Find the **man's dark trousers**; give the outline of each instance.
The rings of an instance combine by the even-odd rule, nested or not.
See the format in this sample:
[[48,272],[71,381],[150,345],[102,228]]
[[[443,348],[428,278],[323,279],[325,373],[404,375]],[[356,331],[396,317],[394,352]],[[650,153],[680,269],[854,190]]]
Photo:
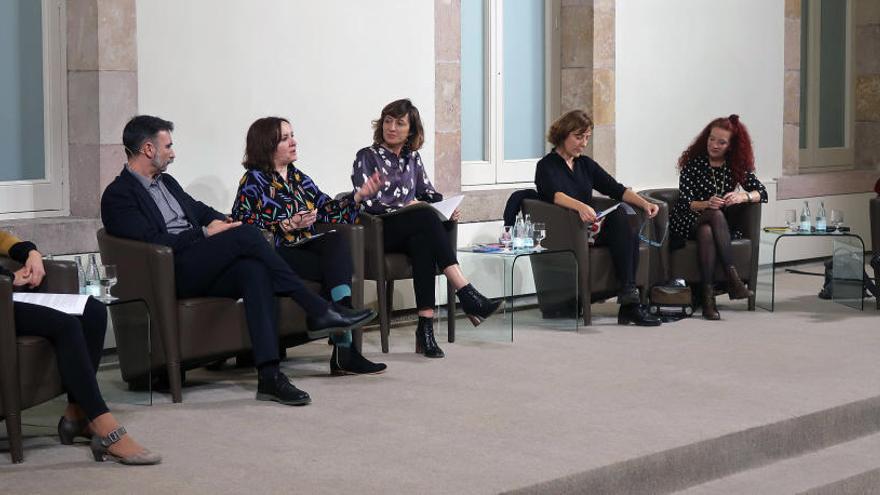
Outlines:
[[175,275],[178,297],[216,296],[220,297],[243,298],[249,334],[253,345],[254,361],[257,366],[279,360],[277,325],[277,311],[275,295],[289,296],[303,308],[307,314],[315,316],[325,314],[330,304],[307,288],[299,277],[265,240],[257,228],[249,225],[242,225],[209,237],[175,254]]

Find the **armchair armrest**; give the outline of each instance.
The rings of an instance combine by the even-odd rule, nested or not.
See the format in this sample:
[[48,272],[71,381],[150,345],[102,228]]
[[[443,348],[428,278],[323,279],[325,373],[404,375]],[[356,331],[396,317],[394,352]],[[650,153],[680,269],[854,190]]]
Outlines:
[[[13,288],[11,279],[6,276],[0,276],[0,402],[3,406],[0,410],[0,417],[6,418],[7,428],[11,425],[19,424],[17,417],[20,413],[20,387],[18,375],[18,353],[14,321],[12,296]],[[19,425],[18,431],[10,431],[10,436],[21,434]],[[13,459],[15,462],[16,456],[13,448]]]
[[97,234],[99,248],[104,262],[117,265],[118,282],[114,289],[114,294],[121,299],[132,300],[140,299],[145,301],[149,311],[152,331],[158,330],[159,341],[168,363],[179,365],[180,359],[180,347],[177,317],[177,300],[172,249],[166,246],[119,238],[106,233],[105,229],[100,229]]

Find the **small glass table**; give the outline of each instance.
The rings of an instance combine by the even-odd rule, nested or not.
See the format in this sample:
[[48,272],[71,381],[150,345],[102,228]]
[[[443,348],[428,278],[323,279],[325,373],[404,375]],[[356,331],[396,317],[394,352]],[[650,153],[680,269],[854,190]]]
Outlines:
[[[760,251],[764,256],[759,262],[756,289],[756,305],[768,311],[774,311],[775,303],[775,288],[777,248],[782,240],[796,239],[816,241],[821,240],[830,240],[832,244],[833,275],[832,282],[832,301],[859,310],[864,310],[863,272],[865,244],[859,235],[848,232],[793,232],[789,231],[779,232],[762,230],[760,240]],[[767,253],[772,253],[772,257],[767,261],[766,257]]]
[[[144,299],[115,299],[111,301],[106,301],[94,298],[106,306],[112,319],[118,358],[120,354],[120,348],[135,349],[143,349],[143,354],[137,356],[139,362],[135,365],[140,369],[145,369],[145,375],[129,385],[129,390],[123,391],[117,391],[111,399],[138,405],[153,405],[152,360],[151,320],[148,304]],[[120,366],[120,377],[122,371]]]
[[[471,258],[482,263],[479,273],[488,274],[496,270],[490,270],[490,264],[500,268],[501,274],[503,306],[500,312],[503,318],[501,329],[509,329],[510,342],[513,342],[515,323],[549,329],[579,331],[578,309],[578,265],[574,252],[570,250],[557,250],[539,249],[523,250],[475,251],[473,247],[457,249],[462,258]],[[538,305],[537,309],[525,308],[534,305],[531,290],[526,290],[522,267],[517,271],[518,262],[524,259],[529,260],[535,288],[534,292]],[[521,307],[518,315],[516,305]]]

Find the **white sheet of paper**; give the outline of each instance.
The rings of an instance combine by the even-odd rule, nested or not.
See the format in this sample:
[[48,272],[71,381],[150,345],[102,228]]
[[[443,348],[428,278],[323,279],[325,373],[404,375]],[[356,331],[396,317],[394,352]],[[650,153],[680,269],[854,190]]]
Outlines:
[[463,199],[464,195],[456,195],[438,202],[431,203],[431,206],[434,207],[444,220],[449,220],[455,210],[460,204]]
[[621,203],[618,203],[608,208],[597,213],[597,220],[599,220],[619,207]]
[[22,302],[51,308],[72,315],[82,315],[89,295],[71,294],[34,293],[28,292],[13,292],[13,301],[18,302]]

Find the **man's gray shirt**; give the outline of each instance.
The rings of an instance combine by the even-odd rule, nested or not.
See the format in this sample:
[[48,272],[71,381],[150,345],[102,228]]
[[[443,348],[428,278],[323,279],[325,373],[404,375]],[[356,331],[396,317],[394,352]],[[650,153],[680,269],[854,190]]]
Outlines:
[[162,181],[162,174],[157,175],[155,179],[151,180],[130,169],[127,163],[124,167],[140,182],[151,196],[162,215],[165,222],[168,233],[173,234],[177,234],[183,231],[191,229],[193,226],[187,219],[179,203],[170,193]]

